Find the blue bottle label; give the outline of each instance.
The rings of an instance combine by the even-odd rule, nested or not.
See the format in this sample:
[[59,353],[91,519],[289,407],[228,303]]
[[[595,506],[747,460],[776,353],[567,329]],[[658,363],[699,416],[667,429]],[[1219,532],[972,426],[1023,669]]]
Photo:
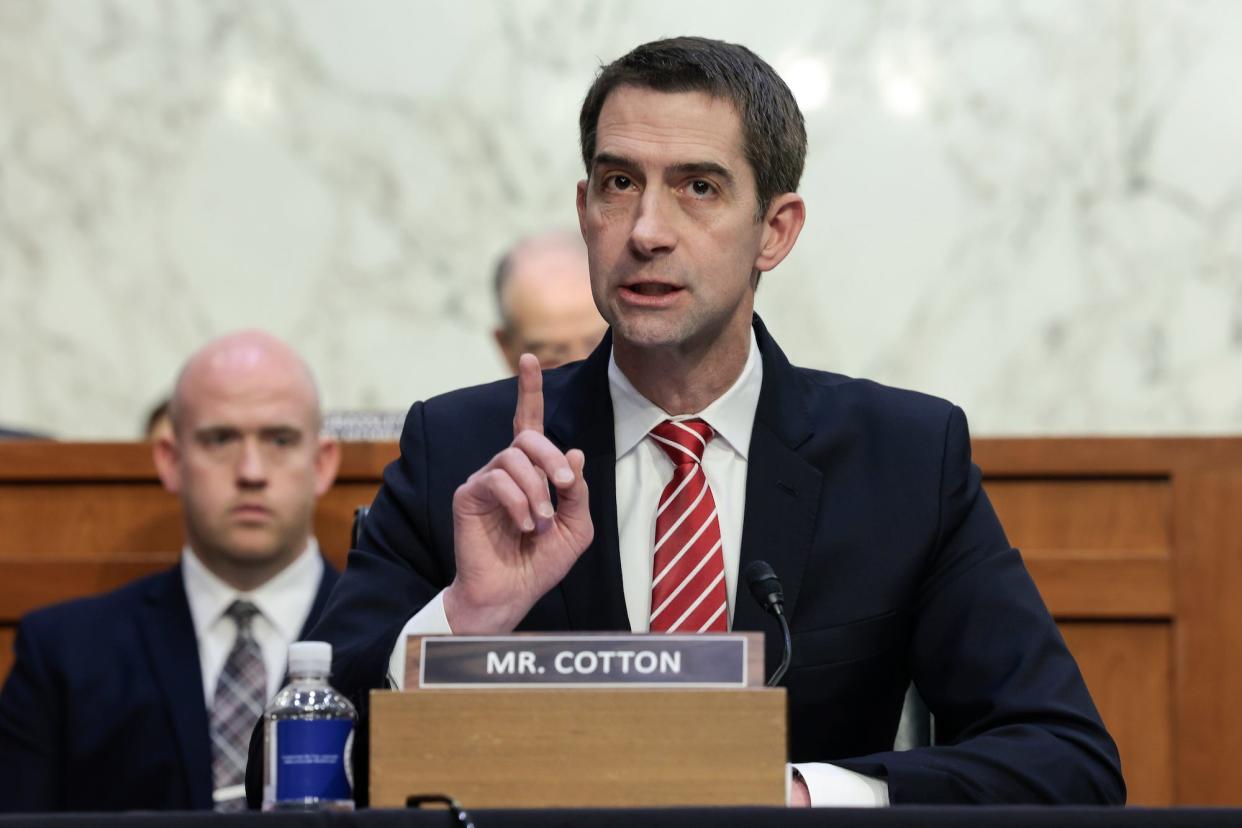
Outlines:
[[353,722],[346,720],[282,720],[276,722],[275,797],[277,801],[300,801],[308,799],[333,800],[346,800],[352,798],[351,774],[349,765],[353,731]]

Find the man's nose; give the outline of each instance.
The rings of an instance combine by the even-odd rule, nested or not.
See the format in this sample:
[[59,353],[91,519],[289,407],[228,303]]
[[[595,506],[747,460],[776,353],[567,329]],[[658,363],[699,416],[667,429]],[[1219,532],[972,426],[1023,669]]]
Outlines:
[[652,187],[645,191],[639,200],[638,211],[631,233],[630,241],[634,249],[640,256],[647,258],[671,251],[676,246],[676,233],[670,213],[673,208],[671,203],[672,197],[659,187]]
[[262,485],[266,482],[266,461],[260,444],[257,439],[243,439],[241,447],[241,452],[238,458],[236,470],[238,484],[251,486]]

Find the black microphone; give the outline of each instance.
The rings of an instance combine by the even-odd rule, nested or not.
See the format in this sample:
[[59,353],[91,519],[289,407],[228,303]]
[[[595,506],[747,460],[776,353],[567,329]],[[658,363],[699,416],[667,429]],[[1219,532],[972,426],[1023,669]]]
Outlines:
[[782,630],[784,641],[781,663],[766,683],[769,687],[776,686],[784,676],[790,664],[792,650],[791,633],[783,608],[784,597],[782,586],[773,569],[766,561],[758,560],[748,564],[743,573],[752,595],[764,610],[777,618]]

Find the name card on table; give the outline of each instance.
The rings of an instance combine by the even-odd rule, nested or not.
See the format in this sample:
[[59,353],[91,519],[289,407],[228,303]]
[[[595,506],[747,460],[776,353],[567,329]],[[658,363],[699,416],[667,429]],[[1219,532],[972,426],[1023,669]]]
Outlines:
[[615,688],[626,687],[741,688],[763,686],[763,637],[761,633],[727,634],[519,634],[504,636],[411,636],[407,643],[406,689],[454,688],[573,687]]

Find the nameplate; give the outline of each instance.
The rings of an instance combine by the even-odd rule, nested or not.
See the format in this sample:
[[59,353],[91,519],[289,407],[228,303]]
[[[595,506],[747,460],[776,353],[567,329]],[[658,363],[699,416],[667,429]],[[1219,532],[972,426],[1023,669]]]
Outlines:
[[589,635],[519,634],[507,636],[411,636],[407,643],[407,689],[429,688],[581,687],[608,688],[630,687],[739,688],[762,684],[762,637],[761,633],[674,635],[661,634]]

